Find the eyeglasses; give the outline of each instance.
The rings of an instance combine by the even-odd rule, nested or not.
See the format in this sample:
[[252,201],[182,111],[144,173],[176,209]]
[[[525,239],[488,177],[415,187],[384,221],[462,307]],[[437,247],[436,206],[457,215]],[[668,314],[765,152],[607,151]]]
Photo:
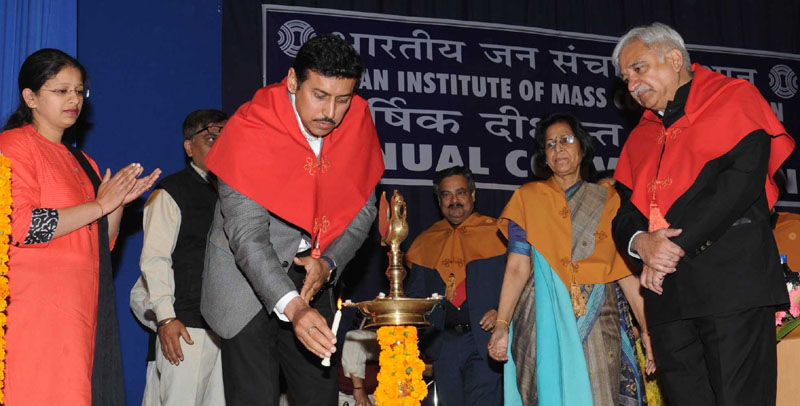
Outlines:
[[563,135],[553,138],[546,140],[544,144],[546,150],[549,150],[555,148],[557,143],[564,145],[573,144],[575,141],[575,136],[571,134],[563,134]]
[[45,89],[43,88],[39,90],[43,90],[48,91],[56,94],[56,95],[60,97],[66,97],[70,94],[73,93],[78,97],[82,99],[88,99],[90,95],[89,89],[69,89],[65,88],[55,89]]
[[213,126],[207,126],[199,130],[193,134],[189,139],[193,139],[196,136],[204,132],[208,132],[203,137],[207,145],[212,145],[219,136],[223,128],[222,126],[211,125]]
[[223,128],[222,126],[213,125],[211,126],[207,126],[202,128],[193,134],[192,133],[192,137],[206,131],[213,134],[219,135],[221,132]]

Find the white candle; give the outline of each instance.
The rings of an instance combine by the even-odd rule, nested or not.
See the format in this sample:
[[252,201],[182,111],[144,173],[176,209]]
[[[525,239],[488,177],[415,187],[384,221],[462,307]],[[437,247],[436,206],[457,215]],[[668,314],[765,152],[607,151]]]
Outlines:
[[[337,336],[337,331],[340,323],[341,317],[341,310],[337,309],[331,329],[335,338],[336,334]],[[327,357],[322,360],[321,364],[324,366],[329,367],[330,365],[330,357]],[[339,308],[341,305],[341,298],[339,301]]]

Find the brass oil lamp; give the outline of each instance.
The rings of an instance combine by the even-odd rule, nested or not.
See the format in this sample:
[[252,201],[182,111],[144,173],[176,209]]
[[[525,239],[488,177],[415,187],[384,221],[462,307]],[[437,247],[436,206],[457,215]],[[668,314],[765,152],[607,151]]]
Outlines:
[[408,235],[409,228],[406,219],[406,204],[402,195],[396,189],[391,199],[391,205],[387,204],[385,191],[381,196],[379,214],[379,229],[381,237],[381,245],[390,247],[388,254],[389,260],[389,266],[385,272],[390,282],[390,292],[388,296],[382,294],[372,300],[355,303],[349,301],[345,303],[345,307],[356,307],[369,321],[365,327],[372,328],[403,325],[407,326],[426,327],[431,325],[425,318],[440,301],[442,297],[435,294],[427,298],[409,298],[405,297],[402,285],[407,273],[403,265],[403,252],[398,248]]

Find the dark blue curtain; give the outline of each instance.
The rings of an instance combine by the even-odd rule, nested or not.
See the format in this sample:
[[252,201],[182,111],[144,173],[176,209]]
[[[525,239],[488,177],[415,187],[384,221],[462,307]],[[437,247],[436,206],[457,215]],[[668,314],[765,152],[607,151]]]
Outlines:
[[20,66],[27,56],[41,48],[57,48],[75,57],[77,46],[77,0],[2,0],[0,4],[0,43],[2,47],[0,54],[0,125],[4,125],[8,117],[17,108],[19,97],[17,86],[17,78]]

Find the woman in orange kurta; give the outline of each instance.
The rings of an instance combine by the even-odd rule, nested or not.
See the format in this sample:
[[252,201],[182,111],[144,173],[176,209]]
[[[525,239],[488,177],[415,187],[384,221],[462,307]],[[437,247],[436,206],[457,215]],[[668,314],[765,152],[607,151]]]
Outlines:
[[[28,56],[19,73],[20,105],[0,133],[0,151],[12,161],[12,207],[9,258],[9,298],[6,340],[5,402],[9,405],[90,405],[93,401],[92,382],[96,334],[105,337],[104,331],[98,332],[98,291],[102,292],[100,274],[105,271],[110,278],[110,262],[100,260],[108,251],[118,232],[124,204],[133,200],[152,185],[160,171],[139,179],[142,169],[137,163],[127,166],[112,177],[108,169],[101,182],[96,164],[80,152],[73,152],[61,142],[64,131],[76,122],[88,92],[84,89],[85,70],[75,59],[58,50],[44,49]],[[95,396],[94,404],[115,404],[110,395]],[[106,356],[97,365],[109,365]],[[107,235],[99,235],[98,229],[106,230]],[[106,387],[100,389],[108,393],[115,392]]]

